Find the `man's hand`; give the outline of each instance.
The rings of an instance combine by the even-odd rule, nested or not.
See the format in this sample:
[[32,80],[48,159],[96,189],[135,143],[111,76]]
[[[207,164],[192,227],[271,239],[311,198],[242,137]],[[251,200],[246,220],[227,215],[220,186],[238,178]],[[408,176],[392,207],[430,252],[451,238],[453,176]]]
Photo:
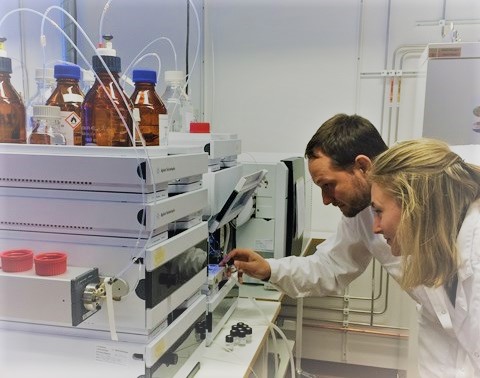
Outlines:
[[261,256],[257,253],[252,250],[248,249],[234,249],[227,255],[225,257],[220,263],[221,267],[222,266],[226,265],[229,261],[233,260],[236,268],[239,273],[239,277],[243,273],[255,278],[262,280],[269,280],[271,273],[270,266],[266,260]]

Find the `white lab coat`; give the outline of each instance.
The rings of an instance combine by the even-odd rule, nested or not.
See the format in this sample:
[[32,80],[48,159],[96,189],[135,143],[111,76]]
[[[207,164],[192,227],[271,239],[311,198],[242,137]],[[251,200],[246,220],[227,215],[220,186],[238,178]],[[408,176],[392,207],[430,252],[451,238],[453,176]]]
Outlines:
[[[464,378],[480,377],[480,199],[470,206],[458,237],[461,264],[458,273],[458,282],[455,307],[452,306],[443,287],[435,288],[417,287],[408,294],[416,301],[419,314],[419,372],[421,377],[430,378]],[[401,258],[393,256],[383,236],[372,234],[373,216],[369,207],[353,218],[342,217],[336,235],[320,244],[313,255],[306,257],[293,256],[281,259],[268,259],[271,269],[270,282],[291,297],[320,296],[342,293],[344,288],[364,271],[374,256],[395,280],[401,276]]]

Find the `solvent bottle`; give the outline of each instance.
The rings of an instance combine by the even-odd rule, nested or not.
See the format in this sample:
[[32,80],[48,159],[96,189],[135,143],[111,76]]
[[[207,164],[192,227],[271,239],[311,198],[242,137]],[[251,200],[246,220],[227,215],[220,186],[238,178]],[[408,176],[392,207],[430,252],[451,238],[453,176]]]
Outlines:
[[32,124],[32,131],[28,138],[28,144],[66,145],[65,136],[60,132],[61,118],[61,114],[60,107],[56,106],[42,105],[33,105]]
[[7,57],[4,47],[5,38],[0,38],[0,143],[26,143],[26,113],[24,104],[20,96],[11,83],[10,78],[12,71],[11,59]]
[[169,130],[175,132],[189,132],[190,123],[193,119],[193,109],[187,96],[184,90],[185,84],[185,75],[183,71],[165,71],[165,81],[167,86],[162,98],[166,105],[169,123]]
[[27,117],[26,118],[27,136],[27,140],[32,130],[32,124],[33,106],[38,105],[45,105],[47,100],[53,92],[55,86],[54,69],[52,68],[37,68],[35,71],[35,80],[37,85],[37,89],[35,94],[28,100],[26,108]]
[[59,132],[64,136],[66,145],[82,145],[81,115],[80,111],[84,96],[79,86],[80,72],[80,67],[76,65],[62,64],[54,65],[54,76],[57,81],[57,85],[53,92],[46,102],[47,105],[58,106],[60,109],[61,122]]
[[[112,47],[111,36],[103,36],[106,41],[106,47],[101,47],[96,50],[102,57],[113,77],[113,80],[103,65],[99,57],[95,55],[92,59],[92,66],[98,77],[92,87],[85,96],[81,109],[82,145],[112,146],[125,147],[132,146],[132,141],[130,137],[132,135],[132,120],[129,110],[133,110],[133,105],[130,100],[121,87],[119,81],[119,73],[121,70],[121,58],[116,56],[116,52]],[[114,106],[115,104],[126,123],[125,125]],[[105,85],[106,91],[102,87],[101,82]],[[113,101],[113,104],[108,96],[106,90]],[[126,99],[127,103],[122,99]]]
[[[135,84],[135,88],[131,98],[135,108],[139,110],[140,119],[139,126],[140,131],[146,146],[168,145],[168,119],[167,110],[164,104],[156,92],[155,86],[157,81],[157,75],[156,71],[150,70],[133,70],[132,79]],[[142,145],[140,139],[136,134],[136,145]]]

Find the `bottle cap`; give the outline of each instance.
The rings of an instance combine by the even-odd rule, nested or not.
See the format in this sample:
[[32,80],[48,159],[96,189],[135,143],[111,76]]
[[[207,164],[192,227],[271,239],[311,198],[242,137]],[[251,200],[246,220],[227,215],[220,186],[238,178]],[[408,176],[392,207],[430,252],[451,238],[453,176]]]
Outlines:
[[0,72],[3,72],[12,73],[12,70],[11,59],[7,57],[4,57],[0,56]]
[[0,254],[1,259],[2,267],[1,267],[4,272],[20,272],[30,270],[33,266],[33,252],[30,250],[26,250],[21,249],[17,250],[13,250],[5,251]]
[[[106,65],[111,72],[117,73],[121,71],[121,61],[120,57],[106,55],[102,55],[103,60],[105,61]],[[96,55],[95,54],[92,58],[92,65],[95,72],[105,72],[107,71],[100,60],[100,58]]]
[[[210,124],[207,122],[191,122],[190,125],[190,133],[210,133]],[[240,325],[240,323],[237,324]]]
[[227,343],[233,343],[233,336],[231,335],[226,335],[225,340]]
[[245,328],[245,332],[247,335],[251,335],[252,333],[252,328],[248,326],[246,327]]
[[66,271],[67,261],[67,254],[62,252],[47,252],[45,253],[40,253],[34,257],[35,265],[35,271],[37,275],[44,276],[52,276],[61,274]]
[[246,335],[246,333],[244,329],[243,328],[238,331],[238,336],[241,337],[245,337]]
[[76,65],[61,64],[59,65],[55,65],[54,68],[54,76],[56,79],[63,78],[74,79],[79,80],[80,78],[80,67]]
[[176,70],[178,71],[165,71],[165,82],[184,82],[185,80],[185,73],[182,71]]
[[60,107],[56,106],[42,105],[34,105],[32,111],[33,109],[33,115],[31,116],[38,118],[61,118]]
[[54,74],[54,69],[50,68],[36,68],[35,71],[35,78],[37,81],[44,80],[47,82],[53,82],[55,81]]
[[139,70],[133,70],[132,77],[133,82],[137,83],[138,82],[145,82],[155,84],[157,83],[157,75],[156,71],[152,70],[143,70],[137,69]]

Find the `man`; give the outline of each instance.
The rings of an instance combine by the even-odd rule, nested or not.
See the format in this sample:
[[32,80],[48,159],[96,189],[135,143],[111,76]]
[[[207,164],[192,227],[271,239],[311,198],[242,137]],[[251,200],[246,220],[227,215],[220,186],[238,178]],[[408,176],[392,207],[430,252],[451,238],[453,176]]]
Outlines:
[[315,254],[307,257],[292,256],[279,259],[265,259],[252,250],[239,248],[230,252],[223,261],[234,260],[234,264],[238,271],[259,279],[268,281],[291,297],[318,296],[338,294],[367,268],[373,256],[379,261],[394,278],[398,279],[401,271],[401,262],[399,258],[392,255],[384,238],[373,233],[373,216],[370,208],[370,185],[367,179],[367,173],[372,164],[372,159],[388,148],[375,128],[367,119],[355,115],[338,114],[325,122],[317,131],[307,145],[305,155],[308,160],[308,166],[313,182],[321,188],[324,204],[338,207],[344,215],[339,223],[336,235],[326,240],[318,246]]

